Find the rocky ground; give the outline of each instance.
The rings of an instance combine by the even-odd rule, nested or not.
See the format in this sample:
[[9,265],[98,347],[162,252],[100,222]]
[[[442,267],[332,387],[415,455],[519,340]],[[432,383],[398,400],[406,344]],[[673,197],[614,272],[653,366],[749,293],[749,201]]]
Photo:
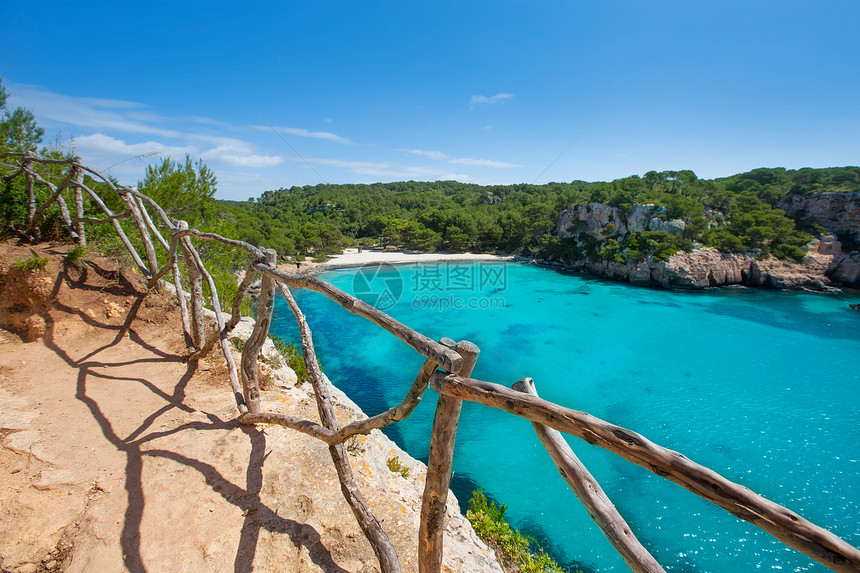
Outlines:
[[[138,277],[105,259],[93,258],[79,268],[61,263],[66,247],[40,247],[37,252],[52,260],[44,271],[29,272],[11,268],[11,262],[32,256],[27,248],[0,244],[0,428],[0,569],[5,572],[66,571],[212,571],[377,572],[377,562],[341,495],[326,446],[301,434],[275,427],[251,428],[238,426],[223,359],[216,354],[195,365],[186,363],[175,301],[145,291]],[[378,432],[352,439],[347,445],[360,487],[394,542],[405,571],[416,571],[416,539],[425,468]],[[451,571],[500,571],[491,553],[457,511],[449,512],[444,570]],[[309,387],[279,377],[264,395],[265,408],[318,419]],[[336,412],[343,422],[362,414],[346,397],[339,393]],[[391,471],[385,462],[395,456],[409,469],[408,478]]]

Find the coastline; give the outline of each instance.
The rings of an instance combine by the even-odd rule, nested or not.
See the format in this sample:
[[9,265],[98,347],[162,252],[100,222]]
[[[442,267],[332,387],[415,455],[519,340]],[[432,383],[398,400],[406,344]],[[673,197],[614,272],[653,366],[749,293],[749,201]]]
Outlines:
[[440,262],[473,261],[517,262],[585,274],[605,279],[629,283],[635,286],[681,291],[714,288],[739,287],[763,288],[770,290],[797,290],[815,292],[838,292],[857,288],[857,268],[860,263],[856,256],[842,255],[837,266],[845,266],[844,276],[832,271],[834,254],[809,253],[801,263],[772,259],[759,261],[748,255],[722,253],[710,248],[699,248],[691,252],[680,251],[665,261],[642,262],[637,264],[608,261],[581,260],[572,263],[529,256],[480,253],[422,252],[398,250],[348,248],[324,262],[305,261],[279,264],[278,268],[288,272],[312,274],[330,270],[389,264],[410,264]]
[[304,273],[315,273],[329,270],[386,264],[409,264],[446,261],[512,261],[516,258],[512,255],[507,256],[482,253],[461,253],[439,252],[427,253],[410,251],[396,250],[364,249],[360,252],[355,248],[347,248],[342,254],[333,256],[327,261],[322,263],[310,261],[303,261],[297,264],[279,264],[278,267],[290,271],[298,271]]

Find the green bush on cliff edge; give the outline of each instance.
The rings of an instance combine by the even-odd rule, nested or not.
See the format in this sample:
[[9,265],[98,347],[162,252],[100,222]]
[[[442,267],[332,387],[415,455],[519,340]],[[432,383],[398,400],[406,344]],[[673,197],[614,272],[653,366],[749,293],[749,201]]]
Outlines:
[[504,504],[498,505],[488,499],[481,489],[477,489],[473,493],[466,516],[480,538],[490,545],[496,552],[497,558],[505,571],[524,573],[567,573],[568,570],[564,569],[540,548],[535,554],[530,547],[536,542],[528,536],[511,527],[504,517],[507,508]]

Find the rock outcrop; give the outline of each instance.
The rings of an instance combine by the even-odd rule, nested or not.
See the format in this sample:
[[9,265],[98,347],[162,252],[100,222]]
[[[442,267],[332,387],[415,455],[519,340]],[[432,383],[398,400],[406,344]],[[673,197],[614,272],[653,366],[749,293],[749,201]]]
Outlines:
[[[673,289],[699,289],[735,285],[782,289],[826,290],[832,287],[832,282],[826,273],[834,257],[817,254],[808,255],[802,263],[793,263],[771,258],[759,261],[748,255],[722,253],[712,248],[698,248],[690,252],[683,251],[671,256],[668,261],[657,261],[652,258],[638,263],[622,263],[614,261],[594,260],[573,261],[567,266],[611,279],[626,281],[639,286]],[[842,277],[856,282],[858,269],[846,262]]]
[[824,228],[842,238],[849,238],[856,242],[860,242],[860,193],[829,192],[806,195],[791,195],[780,202],[779,206],[786,211],[786,214],[796,219],[815,221],[821,224]]
[[[373,430],[370,434],[357,436],[348,442],[347,448],[365,497],[379,506],[390,507],[395,515],[382,515],[388,533],[397,547],[409,547],[404,571],[414,571],[418,562],[414,543],[419,522],[426,471],[426,465],[412,457],[379,430]],[[449,573],[464,571],[502,572],[493,551],[477,537],[471,525],[461,512],[458,501],[449,489],[447,505],[443,570]],[[284,411],[286,402],[294,405],[290,413],[311,419],[315,416],[316,406],[312,385],[298,383],[294,372],[286,366],[278,366],[283,360],[268,337],[261,351],[262,359],[259,366],[265,370],[267,364],[277,392],[263,392],[264,411]],[[340,420],[347,421],[365,418],[365,414],[343,391],[326,379],[329,385],[333,405]],[[295,487],[283,475],[271,475],[269,488],[279,492],[279,500],[289,499]],[[254,326],[254,320],[245,316],[231,333],[230,337],[246,340]],[[311,438],[277,427],[270,427],[265,431],[281,434],[292,443],[301,441],[314,443]],[[315,519],[322,520],[325,504],[309,501],[305,504],[316,508]],[[395,457],[406,476],[390,470],[388,460]],[[327,448],[317,441],[314,448],[323,452],[327,459]],[[352,520],[352,515],[342,515],[341,519]],[[332,479],[331,488],[337,488],[337,481]],[[330,515],[330,520],[335,521],[338,516]]]
[[830,264],[827,272],[829,277],[836,283],[853,286],[855,288],[860,288],[860,254],[856,253],[848,254],[842,253],[835,256]]
[[615,207],[600,203],[591,202],[576,205],[561,213],[556,225],[557,235],[564,237],[569,237],[584,234],[597,239],[602,239],[636,232],[661,231],[674,235],[681,235],[686,227],[686,222],[680,219],[668,219],[667,208],[653,205],[632,205],[627,213]]
[[21,335],[24,340],[30,342],[37,340],[45,333],[46,324],[42,315],[49,309],[55,296],[54,287],[55,280],[48,271],[32,272],[11,266],[0,265],[0,327],[6,328]]
[[[679,289],[696,289],[735,285],[782,289],[826,290],[837,286],[860,287],[860,255],[843,253],[841,244],[835,235],[824,235],[807,245],[808,253],[801,262],[773,258],[759,259],[746,253],[725,253],[712,248],[697,246],[690,251],[677,252],[665,260],[657,260],[651,256],[642,261],[605,260],[594,256],[570,260],[551,261],[610,279],[626,281],[639,286]],[[631,233],[661,231],[674,236],[682,236],[687,224],[681,219],[668,219],[666,208],[653,205],[632,205],[627,210],[593,202],[575,205],[561,213],[556,223],[555,234],[560,237],[594,245],[613,238],[621,238]],[[826,215],[834,228],[838,227],[843,232],[851,232],[860,225],[860,213],[856,213],[857,194],[823,194],[816,202],[804,195],[805,203],[798,200],[797,209],[803,208]],[[707,219],[710,226],[720,226],[723,222],[721,213],[709,212]],[[837,198],[832,195],[850,195]]]

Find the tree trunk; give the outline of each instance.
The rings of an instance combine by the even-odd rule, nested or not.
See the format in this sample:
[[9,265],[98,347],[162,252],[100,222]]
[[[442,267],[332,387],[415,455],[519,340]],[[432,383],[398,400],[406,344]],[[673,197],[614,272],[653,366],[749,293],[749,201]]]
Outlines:
[[[245,401],[250,413],[261,413],[260,392],[258,374],[258,355],[268,335],[274,304],[275,283],[269,276],[263,276],[261,291],[258,301],[258,306],[255,324],[251,334],[245,344],[241,359],[241,377]],[[265,251],[266,257],[266,263],[272,265],[276,264],[277,255],[276,251],[270,249]]]

